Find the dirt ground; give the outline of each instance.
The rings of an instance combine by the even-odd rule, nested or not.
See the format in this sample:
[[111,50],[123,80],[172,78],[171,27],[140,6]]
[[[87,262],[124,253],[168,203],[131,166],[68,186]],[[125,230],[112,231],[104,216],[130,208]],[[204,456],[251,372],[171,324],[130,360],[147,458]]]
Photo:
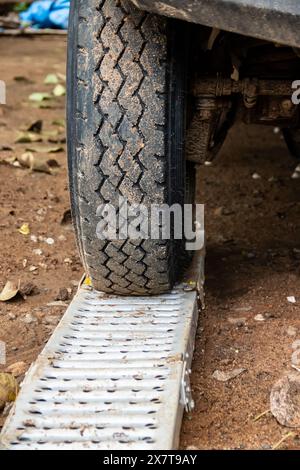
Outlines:
[[[300,180],[290,178],[296,164],[288,154],[280,135],[273,132],[273,128],[265,129],[239,125],[232,130],[220,155],[212,166],[204,167],[199,185],[201,189],[201,202],[206,203],[207,259],[206,311],[202,312],[198,331],[192,381],[196,406],[195,412],[184,419],[181,447],[203,449],[270,449],[288,433],[290,429],[280,426],[268,411],[270,391],[274,383],[285,373],[291,370],[292,343],[300,337],[299,305],[300,213]],[[7,344],[7,366],[22,361],[29,367],[51,334],[76,289],[83,272],[76,250],[72,226],[61,222],[69,206],[65,151],[50,155],[60,165],[53,175],[35,172],[6,163],[0,163],[0,247],[0,289],[8,280],[36,286],[32,294],[25,299],[20,298],[0,304],[0,339]],[[50,109],[36,108],[27,98],[34,92],[51,92],[53,86],[42,84],[48,73],[65,73],[65,38],[14,39],[1,37],[0,42],[0,79],[7,83],[7,106],[0,107],[0,160],[22,155],[29,147],[65,147],[63,128],[53,121],[64,119],[64,97],[49,101]],[[43,120],[42,143],[15,143],[18,130],[27,128],[37,120]],[[237,368],[246,369],[237,377],[224,383],[212,377],[215,370],[230,371]],[[290,449],[300,448],[297,430],[279,446]],[[19,228],[28,222],[30,235],[19,234]],[[287,296],[296,296],[296,304],[287,302]],[[5,418],[0,416],[0,427]],[[259,420],[254,418],[266,412]]]
[[[70,225],[60,225],[65,213],[70,207],[69,201],[65,144],[49,142],[49,139],[63,141],[66,131],[52,122],[65,118],[65,97],[55,98],[49,102],[50,109],[35,108],[28,98],[33,92],[51,92],[55,85],[44,85],[44,79],[50,73],[65,73],[65,59],[66,39],[52,37],[35,39],[6,38],[0,37],[0,69],[1,79],[7,83],[7,106],[0,106],[0,148],[12,148],[12,150],[0,151],[0,160],[16,155],[20,156],[29,148],[47,148],[63,147],[65,151],[47,155],[60,165],[52,175],[0,163],[0,228],[0,257],[1,289],[7,280],[16,282],[21,281],[21,286],[31,282],[35,287],[34,295],[29,295],[25,301],[19,297],[12,301],[0,304],[0,339],[6,342],[8,366],[22,360],[29,366],[43,347],[66,308],[65,306],[47,306],[60,297],[60,289],[70,289],[74,292],[83,272],[76,250],[73,231]],[[43,120],[42,142],[34,143],[15,143],[19,130],[26,129],[37,120]],[[26,236],[19,233],[19,229],[25,223],[29,224],[30,234]],[[44,240],[54,239],[54,244],[50,245]]]

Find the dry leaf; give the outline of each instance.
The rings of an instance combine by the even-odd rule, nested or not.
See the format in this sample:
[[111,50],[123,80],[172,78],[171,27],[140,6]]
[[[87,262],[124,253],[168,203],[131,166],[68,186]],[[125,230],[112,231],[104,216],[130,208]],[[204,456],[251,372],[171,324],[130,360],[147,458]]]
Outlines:
[[66,75],[59,72],[57,72],[57,76],[59,79],[60,80],[64,82],[66,82]]
[[6,403],[12,402],[15,401],[18,393],[18,385],[15,378],[10,374],[4,373],[0,373],[0,410],[1,410],[5,407]]
[[83,284],[87,286],[92,286],[92,282],[90,277],[86,277]]
[[28,367],[26,363],[24,362],[17,362],[7,367],[6,372],[7,373],[11,374],[15,377],[18,377],[24,374],[25,374],[28,369]]
[[53,125],[65,128],[66,127],[66,123],[65,119],[57,119],[53,121],[52,120],[52,125]]
[[66,95],[66,90],[65,86],[64,86],[60,84],[59,84],[54,88],[53,93],[53,95],[56,97],[61,97]]
[[62,152],[64,151],[64,147],[60,146],[55,146],[57,147],[51,146],[53,147],[48,146],[42,147],[43,146],[40,146],[36,147],[30,147],[26,148],[26,151],[30,152],[39,153],[57,153]]
[[30,228],[28,223],[26,223],[22,225],[19,230],[19,233],[23,235],[27,235],[26,236],[30,234]]
[[57,130],[52,130],[44,131],[44,133],[43,133],[46,138],[46,136],[49,137],[54,137],[58,135],[59,134],[59,130],[55,129]]
[[41,142],[42,140],[41,136],[39,134],[32,132],[19,132],[16,140],[15,143],[24,143]]
[[59,82],[58,76],[57,75],[53,73],[54,74],[48,74],[45,79],[44,82],[44,84],[49,85],[58,84]]
[[25,153],[20,156],[22,157],[18,157],[18,161],[25,167],[30,168],[31,171],[35,171],[42,172],[49,174],[53,174],[52,173],[51,167],[55,167],[59,166],[58,162],[57,161],[53,159],[49,159],[49,158],[45,153],[44,155],[38,154],[34,154],[31,152],[25,152]]
[[28,133],[29,132],[31,132],[40,134],[42,130],[43,126],[43,122],[42,120],[38,120],[34,122],[27,128]]
[[16,156],[12,155],[13,156],[5,157],[0,156],[0,163],[2,164],[6,164],[14,166],[14,162],[15,163],[17,159]]
[[29,96],[29,100],[35,102],[42,102],[42,101],[51,99],[51,95],[48,93],[40,92],[36,92],[34,93],[33,93]]
[[1,302],[5,302],[12,299],[18,294],[19,290],[20,284],[16,285],[16,284],[8,280],[2,291],[0,294],[0,300]]

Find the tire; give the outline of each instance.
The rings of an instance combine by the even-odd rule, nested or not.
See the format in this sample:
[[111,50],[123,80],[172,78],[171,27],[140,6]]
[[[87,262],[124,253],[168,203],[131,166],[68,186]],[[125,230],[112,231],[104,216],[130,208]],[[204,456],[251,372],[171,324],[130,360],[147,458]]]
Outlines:
[[185,23],[171,23],[167,19],[137,10],[129,1],[106,0],[101,2],[93,0],[73,0],[71,9],[68,54],[68,143],[71,202],[77,240],[82,260],[95,289],[110,293],[130,295],[152,295],[169,291],[181,275],[181,261],[184,257],[184,243],[176,240],[100,240],[96,235],[99,218],[96,213],[99,205],[109,203],[116,206],[120,196],[127,198],[129,204],[184,204],[186,171],[184,152],[188,35]]

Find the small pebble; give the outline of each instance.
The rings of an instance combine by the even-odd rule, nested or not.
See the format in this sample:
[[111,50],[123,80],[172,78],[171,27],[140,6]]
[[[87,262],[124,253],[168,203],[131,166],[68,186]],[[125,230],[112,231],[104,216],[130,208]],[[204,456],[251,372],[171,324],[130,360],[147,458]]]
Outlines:
[[286,331],[287,331],[288,336],[292,336],[290,337],[296,336],[297,332],[297,329],[295,327],[289,326],[291,327],[288,327]]
[[240,307],[234,308],[234,311],[241,312],[247,312],[252,310],[252,307],[250,306],[246,306],[244,307]]
[[277,182],[279,180],[275,177],[273,176],[269,178],[268,181],[268,182],[273,183]]
[[240,327],[244,326],[246,322],[246,318],[237,318],[229,317],[228,319],[229,323],[230,323],[238,327]]
[[216,379],[218,381],[223,382],[227,382],[237,377],[243,373],[246,372],[246,369],[242,368],[237,368],[239,369],[234,369],[230,371],[225,371],[215,370],[213,374],[212,373],[212,378]]
[[57,324],[59,320],[60,319],[56,316],[47,316],[42,322],[43,324],[48,325],[57,325]]
[[265,321],[265,317],[261,314],[259,314],[255,316],[254,319],[256,321],[261,322]]
[[22,285],[21,286],[19,291],[22,296],[26,297],[33,294],[38,292],[37,286],[31,283],[27,283]]
[[24,323],[29,324],[33,323],[37,321],[38,320],[29,313],[27,314],[26,314],[24,318],[22,320]]
[[282,426],[293,428],[300,428],[300,410],[299,403],[300,381],[300,376],[299,372],[294,372],[284,376],[276,382],[271,391],[270,400],[270,404],[271,412],[273,415]]
[[56,296],[55,300],[58,301],[67,301],[69,298],[69,294],[67,289],[65,288],[60,288],[60,289],[57,296]]
[[47,211],[45,208],[41,208],[37,210],[37,214],[41,216],[42,216],[46,215]]

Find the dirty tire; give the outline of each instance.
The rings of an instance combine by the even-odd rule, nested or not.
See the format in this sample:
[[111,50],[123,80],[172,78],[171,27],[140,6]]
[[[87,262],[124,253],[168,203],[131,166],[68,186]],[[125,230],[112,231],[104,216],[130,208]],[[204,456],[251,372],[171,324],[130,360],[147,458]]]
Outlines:
[[90,275],[95,289],[111,293],[137,295],[149,295],[162,293],[171,289],[181,273],[179,260],[183,258],[184,244],[173,240],[100,240],[96,234],[100,220],[97,211],[98,207],[107,203],[117,206],[120,197],[126,198],[129,204],[183,204],[185,197],[185,166],[183,146],[185,131],[185,112],[187,69],[186,63],[187,53],[186,26],[182,23],[171,23],[167,20],[138,10],[128,1],[107,0],[103,1],[85,0],[73,0],[70,20],[68,70],[68,130],[69,168],[72,209],[79,249],[86,271]]

